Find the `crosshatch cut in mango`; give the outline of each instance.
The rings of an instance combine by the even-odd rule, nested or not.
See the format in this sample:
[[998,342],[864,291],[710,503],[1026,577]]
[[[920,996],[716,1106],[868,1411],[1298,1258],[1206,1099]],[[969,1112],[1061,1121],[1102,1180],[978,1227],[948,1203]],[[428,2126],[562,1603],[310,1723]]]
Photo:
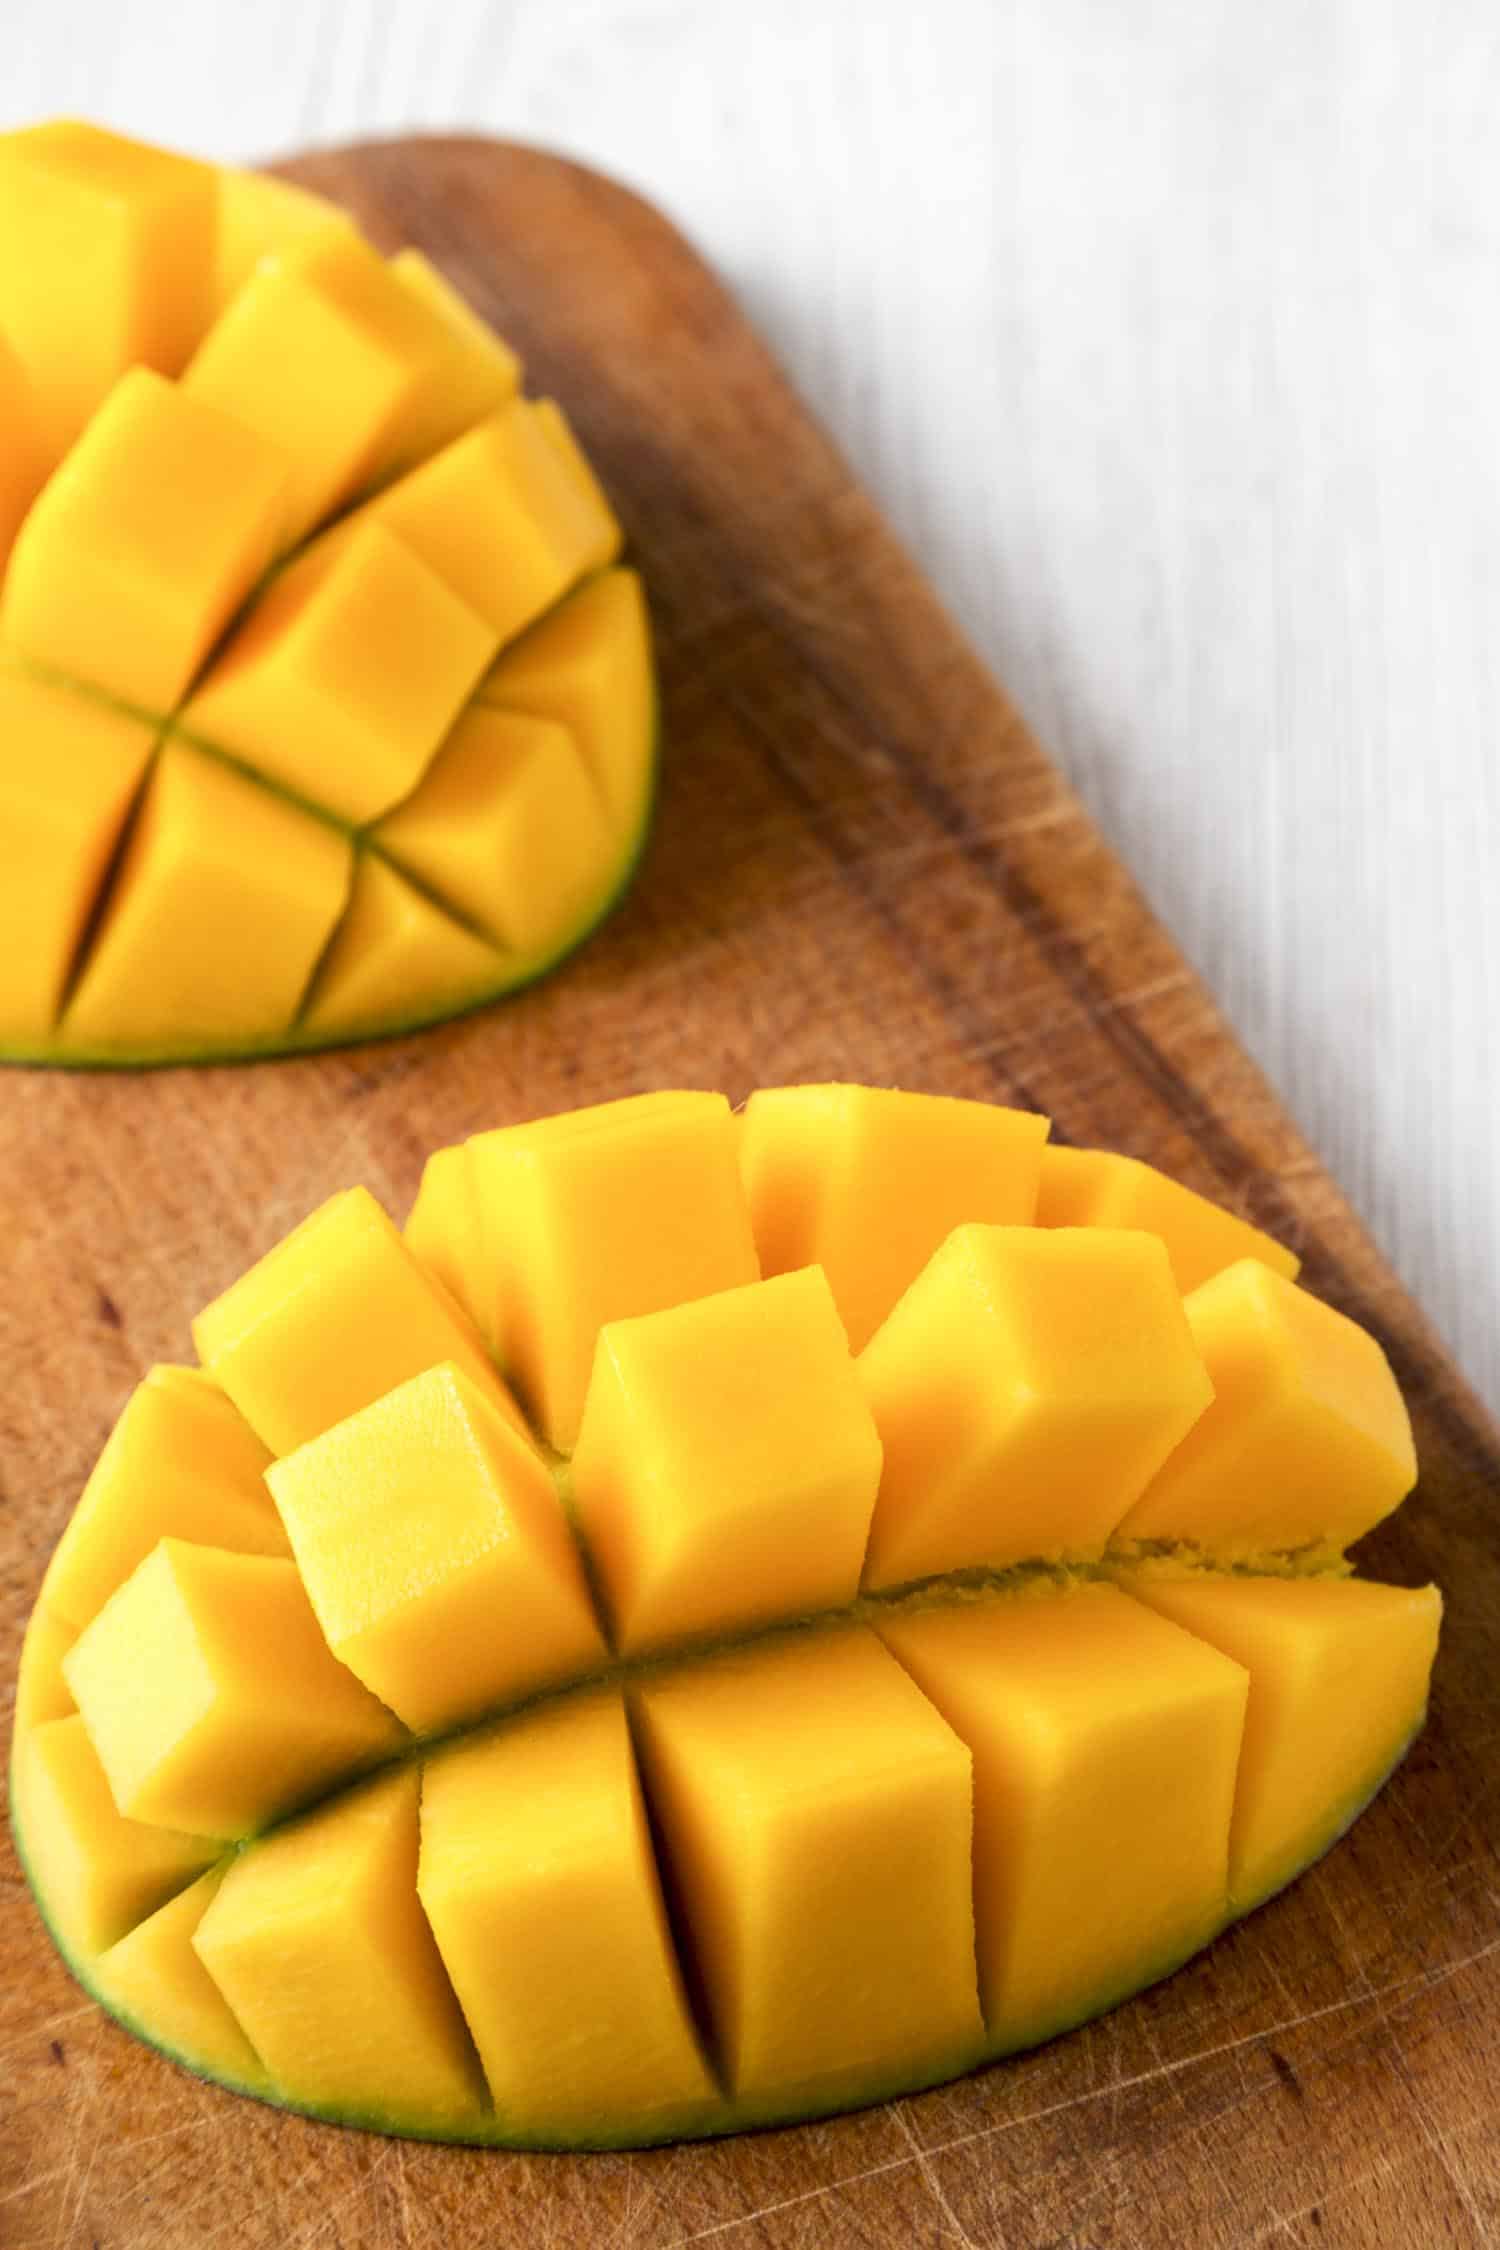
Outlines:
[[1253,1249],[1182,1295],[1182,1239],[1240,1249],[1240,1221],[1152,1186],[1121,1225],[1036,1204],[1046,1120],[892,1089],[771,1089],[738,1118],[721,1095],[670,1088],[493,1129],[431,1156],[404,1235],[364,1189],[335,1195],[204,1308],[193,1327],[202,1366],[154,1368],[128,1401],[55,1551],[23,1644],[11,1770],[12,1823],[37,1902],[74,1973],[130,2029],[207,2078],[300,2111],[386,2131],[509,2146],[619,2147],[817,2116],[921,2087],[1066,2032],[1171,1973],[1327,1851],[1382,1787],[1424,1722],[1442,1599],[1354,1577],[1346,1545],[1399,1501],[1413,1475],[1405,1411],[1379,1344]]
[[643,850],[655,791],[657,724],[649,616],[613,510],[560,404],[524,396],[520,361],[437,267],[413,249],[385,258],[326,200],[273,180],[193,162],[92,127],[65,123],[0,135],[0,932],[24,925],[27,943],[0,946],[0,1059],[108,1068],[271,1054],[418,1029],[534,981],[580,944],[622,896]]

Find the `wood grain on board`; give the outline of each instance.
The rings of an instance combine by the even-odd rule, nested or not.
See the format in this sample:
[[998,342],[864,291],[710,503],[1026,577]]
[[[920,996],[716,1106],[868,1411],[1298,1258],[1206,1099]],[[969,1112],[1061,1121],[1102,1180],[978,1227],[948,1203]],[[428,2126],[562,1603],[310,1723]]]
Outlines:
[[297,163],[290,174],[346,202],[381,241],[420,243],[526,353],[533,387],[561,396],[608,480],[648,579],[660,635],[668,767],[658,830],[634,897],[575,964],[522,999],[413,1040],[255,1068],[118,1077],[0,1076],[0,1675],[10,1689],[21,1628],[52,1542],[125,1392],[153,1359],[188,1356],[188,1318],[318,1199],[360,1179],[404,1213],[427,1149],[489,1124],[663,1084],[753,1085],[838,1075],[1036,1105],[1063,1136],[1143,1154],[1294,1242],[1309,1284],[1383,1336],[1412,1403],[1423,1470],[1418,1496],[1361,1551],[1372,1574],[1442,1582],[1450,1604],[1429,1729],[1385,1795],[1329,1859],[1186,1970],[1091,2029],[934,2093],[826,2125],[622,2157],[525,2157],[404,2144],[303,2122],[202,2085],[129,2038],[82,1998],[44,1939],[8,1843],[0,1849],[0,2246],[173,2250],[495,2250],[511,2244],[767,2250],[826,2244],[1019,2250],[1484,2245],[1500,2239],[1500,1660],[1500,1441],[1180,956],[711,274],[659,216],[621,189],[556,158],[478,141],[370,145]]

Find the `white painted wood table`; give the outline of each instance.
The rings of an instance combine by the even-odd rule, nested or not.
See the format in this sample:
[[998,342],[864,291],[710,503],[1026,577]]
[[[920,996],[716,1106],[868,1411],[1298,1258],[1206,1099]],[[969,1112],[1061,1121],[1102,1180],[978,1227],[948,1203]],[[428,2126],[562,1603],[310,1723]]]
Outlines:
[[1500,1407],[1500,134],[1500,20],[1488,0],[1146,0],[752,0],[8,0],[0,125],[69,110],[214,156],[246,158],[395,129],[463,127],[549,143],[621,175],[666,207],[725,273],[1116,844],[1492,1406]]

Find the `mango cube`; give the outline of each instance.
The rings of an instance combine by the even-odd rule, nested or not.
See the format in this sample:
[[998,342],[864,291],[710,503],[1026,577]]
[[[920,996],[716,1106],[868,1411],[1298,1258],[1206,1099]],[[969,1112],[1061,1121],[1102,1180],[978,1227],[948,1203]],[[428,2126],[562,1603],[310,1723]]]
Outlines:
[[276,577],[243,619],[186,706],[180,723],[185,730],[356,826],[373,822],[412,790],[453,725],[494,651],[494,636],[410,550],[376,524],[366,523],[354,535],[322,541]]
[[463,714],[415,790],[375,831],[378,848],[518,957],[542,958],[554,951],[596,911],[617,847],[575,740],[564,728],[545,720],[475,706]]
[[734,1655],[646,1682],[635,1692],[644,1775],[675,1892],[682,1901],[698,1988],[704,1995],[718,2062],[733,2094],[787,2106],[856,2085],[866,2100],[885,2083],[910,2084],[960,2068],[981,2044],[971,1895],[972,1765],[968,1750],[873,1635],[855,1627]]
[[1034,2043],[1101,2011],[1150,1977],[1164,1974],[1212,1938],[1227,1917],[1229,1836],[1248,1687],[1245,1671],[1198,1640],[1147,1616],[1121,1592],[1099,1585],[894,1616],[880,1625],[881,1636],[973,1754],[975,1795],[974,1885],[980,1986],[989,2041],[1001,2050]]
[[430,421],[422,436],[427,445],[438,445],[488,416],[516,394],[521,383],[521,365],[517,356],[470,306],[464,297],[418,249],[407,247],[388,260],[389,274],[445,327],[450,349],[441,385],[435,386]]
[[234,1862],[195,1931],[195,1949],[258,2054],[279,2097],[377,2127],[417,2111],[433,2135],[475,2128],[483,2107],[483,2088],[468,2035],[417,1896],[419,1774],[408,1767],[374,1780],[281,1830]]
[[1232,1913],[1242,1915],[1279,1889],[1330,1846],[1372,1797],[1422,1724],[1443,1602],[1435,1586],[1411,1590],[1331,1577],[1290,1579],[1204,1573],[1181,1576],[1140,1572],[1122,1580],[1135,1597],[1244,1667],[1249,1676],[1249,1697],[1230,1837],[1229,1897]]
[[216,1858],[218,1847],[203,1837],[129,1819],[120,1813],[82,1717],[76,1713],[35,1726],[16,1741],[12,1782],[12,1812],[25,1823],[25,1854],[29,1874],[47,1903],[48,1919],[68,1953],[90,1955],[109,1946]]
[[48,1606],[44,1592],[33,1610],[23,1638],[16,1679],[14,1725],[16,1741],[32,1729],[57,1718],[71,1715],[76,1707],[62,1671],[63,1661],[77,1636],[78,1628]]
[[80,1630],[165,1536],[243,1553],[287,1556],[291,1550],[263,1478],[272,1456],[219,1389],[197,1370],[163,1365],[150,1371],[125,1405],[67,1523],[48,1569],[44,1592],[48,1604]]
[[324,1636],[335,1655],[414,1731],[436,1731],[603,1663],[606,1652],[578,1555],[552,1479],[534,1449],[460,1370],[447,1364],[417,1375],[276,1463],[267,1475]]
[[0,893],[0,1005],[10,1034],[43,1041],[54,1031],[95,901],[150,760],[155,735],[141,722],[68,690],[12,672],[0,673],[0,825],[8,860]]
[[1367,1331],[1256,1260],[1244,1260],[1204,1284],[1184,1301],[1188,1322],[1214,1386],[1215,1402],[1145,1490],[1119,1528],[1123,1540],[1181,1539],[1231,1558],[1325,1543],[1343,1548],[1396,1508],[1416,1479],[1416,1463],[1407,1411],[1381,1346]]
[[81,122],[59,121],[0,135],[0,203],[6,222],[0,233],[0,326],[31,377],[51,459],[60,457],[127,369],[141,366],[174,376],[185,362],[208,314],[214,250],[215,180],[210,167]]
[[358,854],[348,906],[318,968],[299,1020],[302,1030],[332,1039],[420,1023],[437,1013],[445,1016],[494,993],[505,980],[506,960],[497,948],[416,887],[378,852],[367,849]]
[[44,478],[46,468],[38,411],[28,376],[0,333],[0,431],[5,439],[0,449],[0,568],[4,563],[15,533]]
[[74,1052],[172,1051],[184,1036],[234,1042],[246,1050],[275,1039],[292,1018],[345,901],[353,856],[347,839],[228,766],[179,741],[169,741],[160,752],[76,989],[64,1013],[62,1040]]
[[99,687],[122,701],[162,715],[176,708],[213,644],[270,562],[283,504],[287,464],[275,447],[142,366],[124,372],[31,508],[10,553],[0,617],[6,637],[28,660]]
[[265,2092],[267,2083],[264,2069],[233,2014],[196,1953],[193,1942],[200,1920],[223,1882],[227,1864],[210,1869],[109,1947],[94,1964],[93,1979],[113,2010],[133,2025],[148,2027],[152,2043],[193,2067],[251,2091]]
[[1141,1230],[1159,1235],[1165,1243],[1179,1289],[1185,1294],[1241,1258],[1255,1257],[1288,1280],[1296,1277],[1300,1263],[1296,1255],[1259,1229],[1140,1160],[1109,1151],[1049,1145],[1043,1153],[1035,1223],[1048,1227],[1096,1226]]
[[655,1311],[760,1278],[736,1164],[733,1119],[721,1094],[674,1092],[637,1097],[483,1134],[468,1144],[475,1202],[484,1239],[490,1299],[476,1314],[497,1343],[499,1358],[551,1443],[567,1451],[576,1438],[599,1331],[607,1321]]
[[348,238],[358,232],[348,214],[321,195],[262,173],[221,166],[216,173],[217,217],[215,263],[210,305],[215,319],[266,259],[292,251],[309,249],[314,242],[331,235]]
[[458,434],[462,426],[445,413],[444,382],[457,350],[450,322],[432,309],[354,232],[320,230],[255,269],[200,344],[182,381],[186,392],[259,434],[291,464],[282,540],[288,546],[380,479]]
[[717,2092],[696,2039],[674,1953],[621,1699],[598,1693],[522,1716],[491,1736],[472,1740],[428,1760],[423,1781],[418,1891],[479,2052],[502,2129],[551,2141],[596,2133],[606,2117],[620,2130],[655,2135],[679,2129],[707,2112]]
[[601,502],[584,490],[529,401],[516,399],[368,501],[364,514],[393,531],[486,622],[502,644],[520,632],[559,600],[614,540],[614,522]]
[[881,1447],[826,1279],[819,1268],[808,1268],[648,1315],[612,1322],[601,1330],[571,1473],[574,1502],[622,1651],[848,1603],[856,1596],[881,1466]]
[[763,1270],[772,1274],[817,1262],[826,1270],[853,1349],[858,1353],[953,1229],[969,1221],[1020,1227],[1032,1222],[1046,1119],[981,1102],[834,1083],[771,1089],[752,1093],[742,1122],[741,1163]]
[[404,1228],[404,1239],[421,1266],[468,1312],[489,1350],[494,1347],[493,1314],[486,1249],[480,1224],[477,1190],[467,1142],[432,1152],[425,1163],[419,1195]]
[[245,1836],[331,1782],[392,1751],[403,1737],[394,1719],[329,1652],[294,1564],[281,1558],[241,1555],[168,1538],[161,1541],[80,1635],[64,1662],[64,1673],[120,1811],[127,1817],[224,1839]]
[[477,692],[480,703],[564,725],[573,737],[606,814],[617,830],[637,825],[649,796],[652,775],[655,691],[645,597],[637,572],[627,569],[602,569],[500,655]]
[[866,1566],[866,1585],[882,1587],[964,1567],[1009,1565],[1030,1558],[1094,1557],[1208,1403],[1213,1390],[1187,1324],[1162,1243],[1150,1234],[964,1225],[949,1236],[862,1354],[859,1369],[884,1447],[884,1466]]
[[192,1328],[200,1358],[274,1454],[287,1454],[413,1376],[447,1361],[456,1364],[520,1428],[520,1417],[459,1307],[426,1275],[373,1195],[357,1188],[331,1198],[199,1315]]

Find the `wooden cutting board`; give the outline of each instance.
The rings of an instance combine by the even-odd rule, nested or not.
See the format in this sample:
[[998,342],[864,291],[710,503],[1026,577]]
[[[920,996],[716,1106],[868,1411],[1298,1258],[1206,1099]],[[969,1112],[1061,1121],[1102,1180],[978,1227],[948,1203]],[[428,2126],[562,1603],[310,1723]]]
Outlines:
[[189,1315],[321,1197],[362,1179],[404,1214],[426,1150],[490,1124],[663,1084],[753,1085],[841,1075],[1041,1107],[1065,1137],[1145,1155],[1296,1243],[1310,1285],[1382,1334],[1414,1408],[1423,1473],[1418,1497],[1365,1548],[1372,1573],[1442,1582],[1450,1604],[1430,1727],[1392,1786],[1330,1859],[1160,1989],[1053,2047],[914,2100],[826,2125],[638,2155],[535,2159],[398,2143],[303,2122],[202,2085],[128,2038],[81,1997],[43,1937],[7,1841],[0,1851],[0,2246],[169,2250],[509,2250],[509,2245],[790,2250],[797,2245],[1117,2250],[1244,2245],[1482,2245],[1500,2241],[1500,1442],[1356,1221],[1096,833],[710,272],[659,216],[622,189],[551,156],[474,140],[368,146],[287,166],[287,174],[345,201],[381,241],[420,243],[525,353],[533,384],[563,398],[609,481],[648,579],[660,632],[669,767],[657,835],[632,902],[565,973],[517,1001],[431,1035],[299,1062],[131,1078],[0,1075],[0,1673],[9,1699],[21,1629],[51,1544],[126,1391],[154,1358],[187,1356]]

